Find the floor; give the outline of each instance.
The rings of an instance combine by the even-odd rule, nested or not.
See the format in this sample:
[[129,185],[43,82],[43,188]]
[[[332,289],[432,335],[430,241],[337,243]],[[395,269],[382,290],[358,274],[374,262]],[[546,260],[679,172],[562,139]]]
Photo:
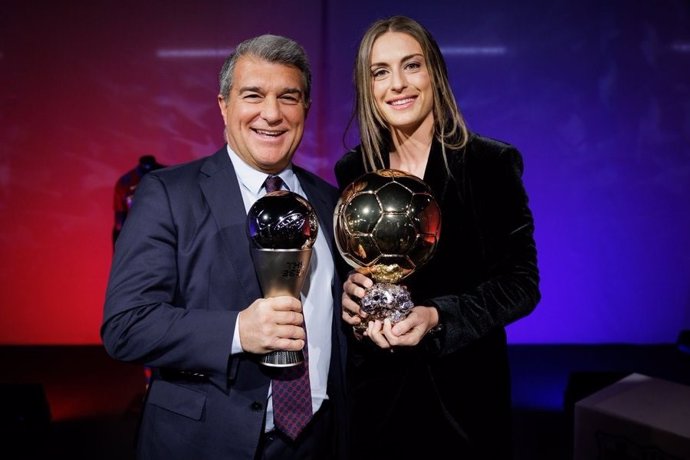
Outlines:
[[[114,460],[131,460],[136,427],[145,380],[142,367],[111,360],[100,346],[73,346],[27,347],[1,346],[0,361],[4,365],[0,379],[0,445],[6,451],[0,454],[3,459],[35,459],[54,458]],[[674,344],[645,346],[627,345],[514,345],[510,347],[513,384],[516,460],[572,460],[573,407],[576,401],[633,372],[690,385],[690,354],[680,352]]]

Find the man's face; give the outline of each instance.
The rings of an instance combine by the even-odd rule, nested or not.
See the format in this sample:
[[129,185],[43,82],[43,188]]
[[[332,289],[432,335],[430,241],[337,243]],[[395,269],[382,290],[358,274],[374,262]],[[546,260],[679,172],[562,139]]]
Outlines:
[[228,98],[217,97],[225,125],[227,141],[231,149],[235,152],[248,164],[258,170],[268,173],[277,173],[288,165],[302,138],[308,108],[305,99],[302,75],[296,67],[272,63],[250,56],[242,56],[236,63],[233,76],[233,84]]

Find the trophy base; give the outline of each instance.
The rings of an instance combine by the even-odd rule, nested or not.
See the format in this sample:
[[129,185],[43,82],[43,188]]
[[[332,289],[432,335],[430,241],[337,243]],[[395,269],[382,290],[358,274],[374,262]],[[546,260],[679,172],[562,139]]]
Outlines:
[[276,368],[290,367],[298,365],[304,361],[304,356],[302,351],[288,351],[280,350],[268,353],[262,356],[259,363],[268,367],[278,367]]
[[369,315],[366,322],[376,319],[383,320],[388,318],[394,323],[403,320],[409,313],[414,304],[411,299],[411,295],[405,286],[389,283],[376,283],[366,290],[365,294],[360,303],[362,310]]

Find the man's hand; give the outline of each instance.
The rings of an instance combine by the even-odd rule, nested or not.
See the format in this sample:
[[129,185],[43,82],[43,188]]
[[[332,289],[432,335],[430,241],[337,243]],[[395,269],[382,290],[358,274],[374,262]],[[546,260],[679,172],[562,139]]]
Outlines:
[[238,324],[241,344],[244,351],[259,354],[263,354],[277,350],[298,351],[304,347],[306,335],[303,326],[304,321],[302,311],[302,303],[297,299],[290,296],[278,296],[274,297],[257,299],[246,309],[240,312]]

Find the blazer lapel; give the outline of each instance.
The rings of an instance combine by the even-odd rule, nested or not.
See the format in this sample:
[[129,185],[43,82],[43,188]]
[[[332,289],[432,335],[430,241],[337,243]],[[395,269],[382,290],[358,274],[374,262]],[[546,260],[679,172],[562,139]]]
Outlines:
[[318,186],[303,173],[300,168],[294,166],[294,170],[299,179],[300,183],[306,194],[309,202],[311,203],[315,210],[319,219],[319,231],[323,231],[330,249],[333,254],[335,249],[332,245],[333,241],[333,214],[335,207],[328,199],[329,195],[324,193],[318,189]]
[[[246,235],[246,212],[236,175],[226,149],[223,148],[207,159],[201,170],[200,186],[215,219],[222,237],[225,255],[239,278],[240,284],[245,287],[245,305],[249,305],[252,301],[262,296],[255,273],[245,268],[253,265],[248,242]],[[247,244],[240,244],[243,239]]]

